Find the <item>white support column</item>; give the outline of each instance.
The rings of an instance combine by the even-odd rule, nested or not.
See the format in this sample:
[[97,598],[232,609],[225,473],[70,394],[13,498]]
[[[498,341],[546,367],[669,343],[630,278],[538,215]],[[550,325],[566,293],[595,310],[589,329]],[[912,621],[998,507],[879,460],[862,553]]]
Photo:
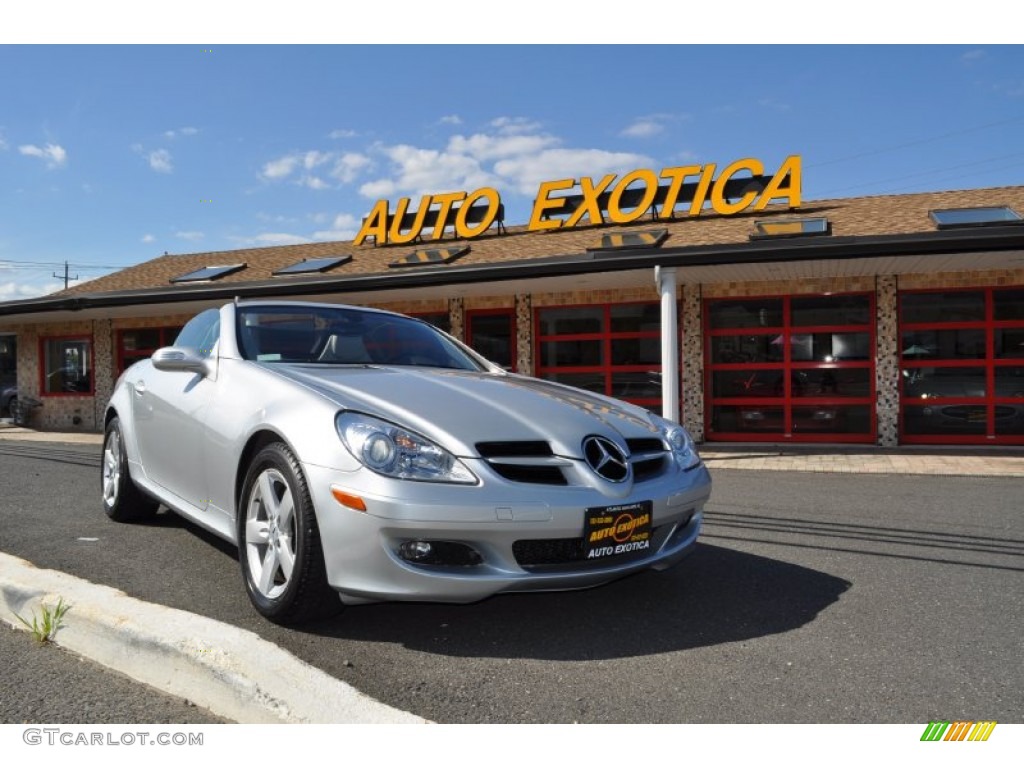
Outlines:
[[655,266],[655,279],[661,302],[661,351],[662,373],[662,413],[665,418],[678,422],[680,418],[679,395],[679,349],[676,269]]

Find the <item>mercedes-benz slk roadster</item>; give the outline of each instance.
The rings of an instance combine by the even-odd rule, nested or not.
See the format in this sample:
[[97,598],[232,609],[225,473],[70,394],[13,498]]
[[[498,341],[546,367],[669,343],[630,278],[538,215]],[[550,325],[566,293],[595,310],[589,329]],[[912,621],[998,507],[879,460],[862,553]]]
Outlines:
[[330,615],[346,604],[396,600],[466,603],[502,592],[585,588],[649,568],[663,569],[681,560],[695,546],[712,482],[686,430],[640,407],[563,385],[508,373],[423,321],[383,311],[337,305],[252,300],[203,311],[186,324],[173,345],[130,367],[119,379],[106,411],[102,467],[102,502],[108,517],[121,522],[153,516],[161,504],[237,546],[245,587],[257,611],[274,622],[289,624]]

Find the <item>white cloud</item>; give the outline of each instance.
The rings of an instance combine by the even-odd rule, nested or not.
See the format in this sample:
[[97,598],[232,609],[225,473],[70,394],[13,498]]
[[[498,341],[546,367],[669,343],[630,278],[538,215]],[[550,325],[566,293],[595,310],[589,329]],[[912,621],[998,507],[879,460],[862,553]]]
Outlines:
[[359,192],[372,199],[397,193],[413,195],[420,195],[446,191],[473,189],[494,184],[498,181],[494,175],[482,168],[480,161],[468,155],[414,147],[410,145],[400,145],[381,149],[391,162],[394,174],[391,178],[377,179],[361,186]]
[[370,158],[362,154],[351,152],[325,152],[317,150],[292,153],[265,163],[261,173],[262,178],[269,181],[278,181],[286,179],[301,170],[306,171],[295,179],[294,183],[316,190],[326,189],[331,186],[323,177],[309,172],[330,164],[329,176],[343,184],[352,183],[364,170],[372,165]]
[[316,176],[306,175],[299,179],[299,184],[315,190],[320,190],[327,189],[329,186],[324,180]]
[[140,238],[140,242],[146,243],[150,243],[155,242],[156,238],[151,234],[147,233]]
[[199,132],[197,128],[191,127],[184,127],[182,128],[165,131],[163,135],[168,139],[172,140],[179,137],[196,135]]
[[648,138],[664,131],[664,125],[656,120],[649,118],[640,118],[624,129],[620,133],[621,136],[632,138]]
[[598,177],[610,173],[622,173],[633,169],[651,166],[655,162],[650,158],[639,154],[616,152],[594,149],[574,149],[558,148],[544,151],[540,153],[497,162],[494,167],[496,173],[512,182],[523,195],[534,195],[541,181],[583,176]]
[[179,231],[174,234],[180,239],[191,241],[196,241],[200,240],[205,236],[203,232],[197,231]]
[[973,49],[962,54],[960,58],[963,63],[972,63],[980,60],[986,57],[986,51],[983,49]]
[[531,133],[540,130],[541,124],[538,122],[525,117],[500,117],[491,121],[490,125],[504,135],[510,134]]
[[332,139],[342,139],[353,138],[359,135],[356,131],[349,129],[338,129],[331,131],[327,136]]
[[324,230],[313,232],[313,239],[329,241],[334,240],[350,240],[354,239],[360,227],[360,220],[351,215],[342,213],[336,216],[333,221],[330,230]]
[[461,125],[463,121],[459,116],[455,114],[445,115],[440,118],[439,123],[443,125]]
[[298,164],[298,156],[290,155],[269,162],[264,165],[261,175],[266,179],[273,180],[284,178],[291,174]]
[[448,151],[455,154],[468,155],[484,162],[501,158],[532,154],[558,144],[558,140],[552,136],[542,135],[519,135],[495,136],[484,134],[476,134],[469,137],[458,135],[454,136],[449,140]]
[[7,150],[9,145],[6,141],[2,132],[0,132],[0,151]]
[[356,153],[345,153],[335,159],[334,166],[330,175],[343,183],[352,183],[364,169],[368,168],[371,164],[370,158],[364,155]]
[[246,237],[234,236],[227,238],[241,247],[268,247],[286,245],[294,245],[308,243],[310,239],[301,235],[283,232],[268,232]]
[[649,138],[665,131],[670,124],[682,122],[690,119],[690,115],[682,114],[659,113],[640,116],[634,119],[632,123],[620,132],[619,136],[630,138]]
[[[65,288],[63,281],[57,282],[35,283],[21,283],[13,281],[0,283],[0,301],[8,301],[34,298],[52,293]],[[69,287],[86,281],[78,280],[70,280]]]
[[147,157],[147,160],[151,169],[160,173],[171,173],[173,169],[172,159],[169,151],[165,149],[160,149],[150,152]]
[[43,147],[39,147],[35,145],[23,145],[19,146],[19,152],[23,155],[35,157],[45,160],[48,168],[52,169],[64,166],[67,161],[67,153],[65,149],[59,145],[48,143]]

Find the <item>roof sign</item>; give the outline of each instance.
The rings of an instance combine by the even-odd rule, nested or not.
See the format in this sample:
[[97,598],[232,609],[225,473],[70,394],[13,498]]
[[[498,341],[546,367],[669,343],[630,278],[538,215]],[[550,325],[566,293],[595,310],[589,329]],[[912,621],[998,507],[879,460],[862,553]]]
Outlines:
[[939,229],[986,226],[1022,224],[1024,220],[1020,215],[1010,208],[1005,206],[981,207],[932,210],[928,213]]
[[750,236],[751,240],[822,235],[831,235],[831,225],[826,217],[808,217],[806,218],[783,218],[755,221],[754,226],[755,230]]
[[459,247],[417,250],[403,257],[389,263],[389,267],[395,268],[399,267],[422,266],[450,263],[471,251],[468,246]]
[[653,248],[661,245],[669,235],[667,229],[657,229],[620,233],[604,234],[597,243],[588,248],[588,250],[610,250],[644,248]]
[[247,265],[244,263],[229,265],[208,266],[170,279],[170,283],[202,282],[215,280],[245,269]]
[[352,255],[344,255],[309,259],[304,259],[301,261],[276,270],[271,274],[276,275],[286,275],[316,273],[322,273],[338,265],[350,262],[352,259]]

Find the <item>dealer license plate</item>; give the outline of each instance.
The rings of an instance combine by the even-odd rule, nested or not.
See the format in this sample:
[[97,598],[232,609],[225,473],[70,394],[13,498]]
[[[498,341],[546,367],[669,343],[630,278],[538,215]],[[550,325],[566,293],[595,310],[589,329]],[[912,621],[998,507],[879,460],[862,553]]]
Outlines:
[[592,560],[615,556],[630,554],[641,556],[649,553],[652,545],[652,513],[653,505],[651,501],[644,501],[631,504],[587,509],[585,513],[584,540],[585,560]]

